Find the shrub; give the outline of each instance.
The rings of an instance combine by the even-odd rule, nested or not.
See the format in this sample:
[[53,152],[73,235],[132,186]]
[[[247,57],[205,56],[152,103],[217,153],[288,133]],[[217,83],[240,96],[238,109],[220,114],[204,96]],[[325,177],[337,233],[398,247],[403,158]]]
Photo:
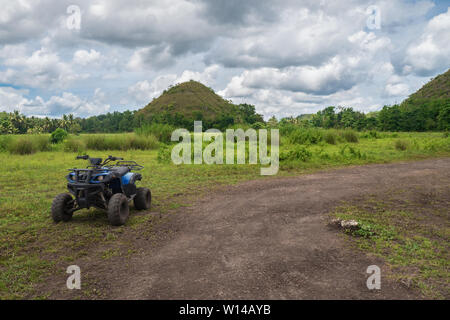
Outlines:
[[367,154],[362,152],[359,150],[347,144],[340,148],[339,152],[342,157],[348,159],[367,159]]
[[341,132],[341,135],[345,140],[346,141],[350,143],[356,143],[359,141],[357,133],[355,131],[348,129]]
[[402,151],[406,150],[409,146],[409,142],[405,140],[400,139],[395,141],[395,148],[398,150]]
[[171,148],[167,145],[163,144],[158,150],[157,161],[161,163],[169,163],[171,160]]
[[323,140],[323,134],[322,130],[311,128],[306,129],[301,128],[294,130],[290,135],[290,142],[294,144],[316,144]]
[[265,128],[265,124],[261,122],[256,122],[252,124],[251,127],[256,130],[262,129]]
[[308,161],[312,156],[312,153],[302,146],[298,146],[292,150],[290,150],[287,152],[281,152],[280,156],[279,156],[281,161],[288,160],[294,161],[297,160],[304,162]]
[[324,135],[324,141],[329,144],[335,145],[337,142],[337,135],[336,133],[331,131],[327,131]]
[[74,152],[78,153],[82,152],[86,150],[86,146],[85,142],[80,139],[78,139],[70,138],[66,140],[64,144],[64,151],[69,152]]
[[171,137],[172,133],[175,129],[175,128],[167,124],[155,123],[151,123],[153,124],[148,124],[144,125],[139,128],[135,129],[135,133],[139,136],[147,136],[152,135],[158,139],[158,141],[166,143],[170,143],[171,141]]
[[65,139],[67,138],[68,134],[65,130],[61,128],[57,128],[56,130],[51,133],[51,141],[53,144],[60,143]]

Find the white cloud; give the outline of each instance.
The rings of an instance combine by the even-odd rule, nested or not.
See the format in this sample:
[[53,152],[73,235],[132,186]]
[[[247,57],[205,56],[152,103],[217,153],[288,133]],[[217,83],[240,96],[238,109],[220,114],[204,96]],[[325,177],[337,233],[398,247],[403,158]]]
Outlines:
[[162,93],[162,91],[170,85],[174,84],[177,77],[176,75],[167,75],[163,76],[156,77],[151,83],[147,80],[140,81],[133,85],[128,88],[128,93],[135,101],[143,103],[147,103],[151,101],[151,99]]
[[0,105],[2,106],[2,110],[10,112],[16,110],[26,114],[38,116],[60,116],[64,114],[72,113],[76,116],[85,116],[105,113],[109,111],[110,105],[103,102],[104,95],[102,93],[99,88],[95,90],[93,98],[90,100],[84,99],[69,92],[64,92],[59,96],[52,96],[46,101],[38,95],[33,100],[25,97],[29,92],[26,90],[19,90],[9,87],[0,87]]
[[213,65],[206,67],[202,72],[198,72],[187,70],[185,70],[175,81],[175,83],[179,83],[191,80],[193,80],[201,82],[206,85],[210,85],[211,83],[216,77],[219,71],[220,67],[217,65]]
[[145,103],[150,102],[152,98],[156,97],[162,93],[168,86],[173,85],[191,80],[199,81],[206,85],[210,84],[216,76],[219,70],[219,66],[213,65],[206,68],[201,72],[187,70],[183,71],[181,75],[171,74],[156,77],[153,81],[149,82],[148,80],[139,81],[128,88],[128,93],[134,101]]
[[401,83],[392,84],[388,83],[385,88],[386,93],[390,96],[406,96],[409,92],[409,87],[407,84]]
[[413,72],[416,74],[423,76],[433,75],[439,72],[445,71],[450,65],[450,7],[447,12],[436,16],[429,21],[424,31],[417,41],[416,41],[407,48],[406,53],[404,69],[403,69],[405,73]]
[[3,65],[8,68],[4,71],[0,71],[0,81],[6,83],[13,83],[17,85],[23,85],[32,87],[43,88],[51,87],[64,88],[76,80],[86,78],[87,74],[78,74],[74,72],[69,64],[60,60],[59,55],[46,48],[41,48],[33,52],[30,56],[26,55],[17,55],[13,54],[16,50],[12,50],[4,60]]
[[91,65],[96,64],[99,62],[101,58],[101,53],[93,49],[90,49],[90,51],[84,50],[78,50],[74,53],[73,60],[74,63],[84,66],[93,66]]
[[24,97],[24,95],[28,94],[28,90],[19,90],[9,87],[0,87],[0,101],[1,111],[11,112],[15,110],[24,111],[22,107],[31,101]]
[[172,55],[168,46],[162,45],[160,46],[155,46],[144,48],[139,49],[135,51],[128,62],[127,67],[133,71],[138,71],[142,72],[148,69],[160,69],[168,66],[174,63],[174,59]]

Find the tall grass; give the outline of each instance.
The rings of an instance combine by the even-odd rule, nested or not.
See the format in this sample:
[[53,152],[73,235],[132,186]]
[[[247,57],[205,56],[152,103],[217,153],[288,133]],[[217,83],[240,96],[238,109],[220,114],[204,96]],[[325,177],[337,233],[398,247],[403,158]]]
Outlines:
[[395,147],[397,150],[404,151],[409,148],[409,142],[403,139],[399,139],[395,141]]
[[142,126],[139,128],[135,129],[135,134],[142,137],[152,136],[156,137],[158,141],[165,143],[169,143],[171,142],[171,138],[172,132],[176,129],[170,125],[157,123],[153,123],[151,124],[146,124]]
[[121,135],[89,135],[82,138],[83,139],[87,149],[94,150],[120,150],[124,151],[129,150],[142,150],[157,149],[159,145],[158,139],[153,135],[140,136],[133,134],[125,134]]
[[28,135],[26,136],[21,136],[14,139],[10,139],[6,148],[10,153],[23,155],[28,154],[32,154],[38,151],[50,151],[51,149],[50,141],[48,136],[42,135]]
[[8,151],[8,147],[11,142],[13,138],[13,136],[9,135],[0,135],[0,150],[1,152]]
[[338,141],[338,136],[336,132],[330,130],[326,132],[325,131],[324,137],[324,141],[329,144],[335,145]]
[[354,130],[348,129],[344,129],[346,130],[340,131],[340,134],[345,140],[346,141],[350,143],[357,143],[359,140],[358,135]]
[[68,152],[72,152],[81,153],[86,150],[86,144],[82,139],[78,138],[69,137],[64,143],[64,151]]

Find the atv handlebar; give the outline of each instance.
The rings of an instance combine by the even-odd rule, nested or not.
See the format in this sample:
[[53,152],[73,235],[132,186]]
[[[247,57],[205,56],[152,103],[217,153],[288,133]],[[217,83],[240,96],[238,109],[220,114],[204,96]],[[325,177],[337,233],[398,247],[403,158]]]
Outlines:
[[[124,160],[123,158],[119,157],[114,157],[110,155],[109,155],[107,159],[104,160],[115,161],[120,160]],[[90,158],[89,155],[84,155],[82,156],[78,156],[77,155],[76,160],[88,160]]]
[[113,161],[122,160],[124,159],[120,157],[114,157],[110,155],[111,156],[108,156],[107,160]]
[[[90,160],[90,164],[88,167],[96,168],[103,167],[127,167],[131,170],[140,170],[144,168],[144,167],[138,164],[134,161],[124,161],[122,157],[114,157],[110,155],[102,162],[102,158],[90,158],[89,155],[84,155],[80,156],[77,156],[76,159]],[[116,163],[112,164],[110,163],[113,162],[116,161]],[[69,169],[72,170],[74,169]]]

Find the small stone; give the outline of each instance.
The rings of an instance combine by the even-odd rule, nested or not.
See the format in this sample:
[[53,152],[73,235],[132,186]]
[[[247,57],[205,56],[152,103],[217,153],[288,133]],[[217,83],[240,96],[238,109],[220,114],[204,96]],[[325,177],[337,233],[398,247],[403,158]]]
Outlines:
[[340,228],[341,226],[341,219],[337,218],[333,219],[329,222],[329,225],[335,227]]
[[355,230],[359,228],[359,225],[357,221],[353,220],[344,220],[340,222],[342,228],[347,229]]

